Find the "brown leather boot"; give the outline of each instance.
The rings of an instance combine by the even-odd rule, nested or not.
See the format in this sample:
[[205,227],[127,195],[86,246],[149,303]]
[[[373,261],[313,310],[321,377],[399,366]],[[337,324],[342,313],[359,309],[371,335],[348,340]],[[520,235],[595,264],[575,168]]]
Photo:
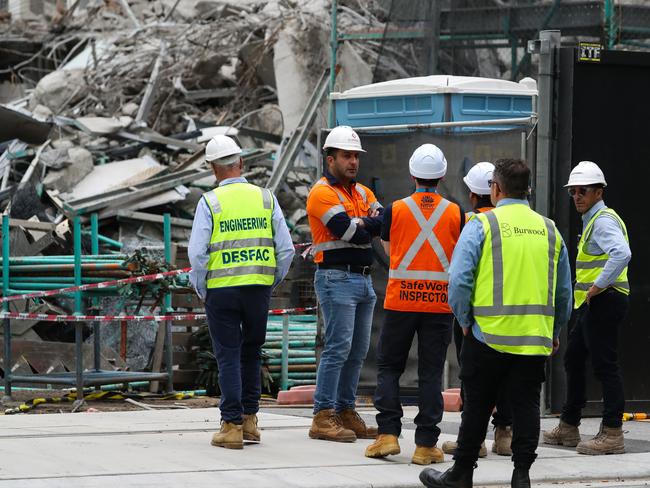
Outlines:
[[600,432],[593,438],[589,440],[580,442],[577,446],[576,451],[581,454],[592,455],[617,454],[625,453],[624,435],[621,427],[614,428],[605,426],[601,424]]
[[371,458],[382,458],[391,455],[395,455],[400,453],[400,448],[397,436],[390,434],[379,434],[374,442],[367,447],[365,451],[365,456]]
[[256,414],[243,414],[243,439],[247,441],[254,441],[258,442],[261,440],[261,436],[260,432],[257,427],[258,423],[258,419]]
[[354,409],[345,409],[338,413],[338,414],[343,426],[347,429],[352,430],[358,439],[376,439],[379,430],[376,427],[368,426],[365,422]]
[[574,426],[560,420],[559,425],[552,430],[543,432],[543,442],[547,444],[556,445],[562,445],[568,447],[576,447],[581,440],[579,431],[577,426]]
[[[442,449],[443,453],[447,454],[454,455],[457,447],[457,442],[453,441],[445,441],[442,445]],[[479,458],[485,458],[488,454],[485,442],[483,442],[480,447],[479,454]]]
[[211,444],[218,447],[222,447],[230,449],[243,449],[243,430],[242,425],[239,425],[228,422],[222,422],[220,431],[212,436]]
[[495,440],[492,446],[492,452],[502,456],[512,456],[511,441],[512,443],[512,432],[511,427],[495,426],[494,432],[494,436]]
[[354,442],[357,438],[353,431],[344,427],[339,417],[336,413],[334,409],[325,409],[318,412],[313,418],[312,425],[309,431],[309,437],[313,439],[319,439],[340,442]]
[[416,445],[416,448],[412,458],[412,463],[420,465],[428,465],[434,463],[440,463],[444,462],[444,456],[443,452],[435,446],[431,447],[428,447]]

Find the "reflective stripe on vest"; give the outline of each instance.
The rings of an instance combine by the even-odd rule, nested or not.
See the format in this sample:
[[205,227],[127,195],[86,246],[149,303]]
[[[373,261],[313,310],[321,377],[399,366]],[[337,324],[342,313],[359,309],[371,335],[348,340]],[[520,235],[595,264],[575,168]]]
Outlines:
[[272,224],[273,198],[271,191],[246,183],[234,183],[229,185],[224,185],[204,194],[213,218],[213,230],[209,246],[209,258],[206,282],[208,288],[215,288],[250,285],[273,285],[276,266]]
[[[444,199],[442,199],[427,221],[417,204],[412,197],[408,197],[402,200],[410,211],[420,227],[420,231],[396,269],[389,269],[389,278],[396,279],[448,281],[448,276],[449,262],[444,250],[433,231],[450,202]],[[422,247],[427,240],[440,261],[444,271],[440,272],[432,271],[418,271],[408,270],[408,267]]]
[[[613,209],[603,208],[595,214],[588,223],[578,244],[578,254],[576,260],[576,283],[574,289],[574,308],[577,309],[585,302],[588,291],[601,273],[609,258],[608,254],[595,255],[591,255],[587,253],[589,240],[593,232],[595,222],[598,217],[613,219],[620,226],[626,239],[629,243],[629,239],[625,224],[620,217]],[[627,276],[627,265],[610,287],[626,295],[630,294],[630,287]]]
[[390,233],[390,262],[384,304],[384,309],[405,312],[449,314],[451,310],[448,303],[448,278],[449,262],[460,233],[460,226],[462,218],[459,207],[438,195],[427,192],[420,192],[393,203]]
[[[552,340],[555,309],[555,287],[561,242],[557,237],[555,225],[548,219],[534,212],[524,205],[515,204],[504,206],[476,216],[481,222],[486,235],[478,268],[475,288],[472,297],[473,313],[487,344],[494,349],[503,352],[522,355],[549,355],[552,351]],[[506,272],[509,272],[507,282],[503,279]],[[485,288],[491,280],[491,290]],[[508,302],[503,298],[507,290]],[[544,247],[546,252],[542,258],[541,252]],[[540,241],[543,234],[545,245]]]
[[[353,244],[347,241],[353,237],[357,229],[357,223],[350,221],[350,224],[340,239],[314,244],[309,251],[313,255],[319,252],[324,251],[342,249],[369,249],[372,247],[370,243],[364,244]],[[327,186],[333,190],[342,204],[333,206],[321,216],[320,221],[325,227],[332,217],[340,213],[346,213],[344,205],[346,202],[346,198],[338,189],[333,186],[324,178],[323,178],[315,184]],[[368,198],[365,189],[361,186],[355,185],[355,190],[361,195],[364,202],[367,203]],[[379,202],[374,202],[370,206],[371,210],[383,207]]]

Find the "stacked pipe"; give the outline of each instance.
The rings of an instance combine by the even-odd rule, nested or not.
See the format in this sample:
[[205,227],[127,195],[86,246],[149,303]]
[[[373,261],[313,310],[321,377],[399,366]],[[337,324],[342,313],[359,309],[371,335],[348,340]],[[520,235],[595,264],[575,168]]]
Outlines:
[[[316,362],[315,345],[317,330],[317,315],[289,315],[288,353],[288,386],[314,384],[316,377]],[[270,316],[268,320],[266,339],[263,349],[263,363],[269,371],[271,376],[276,383],[280,384],[282,373],[283,327],[283,316]]]
[[[26,293],[38,291],[57,289],[75,285],[74,268],[74,256],[61,255],[57,256],[37,256],[9,257],[9,293],[14,294]],[[105,255],[81,255],[82,284],[98,283],[114,279],[127,278],[131,276],[134,264],[126,264],[125,260],[128,256],[121,254],[109,254]],[[108,293],[115,294],[117,287],[107,287],[93,292],[100,295]],[[2,262],[0,257],[0,270]]]

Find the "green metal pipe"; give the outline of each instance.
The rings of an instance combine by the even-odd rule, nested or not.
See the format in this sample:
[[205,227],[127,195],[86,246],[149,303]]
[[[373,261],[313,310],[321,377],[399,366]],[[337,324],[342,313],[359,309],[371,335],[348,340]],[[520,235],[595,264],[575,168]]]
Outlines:
[[[41,283],[49,283],[68,284],[72,285],[74,282],[74,277],[45,276],[10,276],[10,282],[15,283],[21,283],[32,282],[37,281]],[[82,277],[82,281],[84,284],[89,283],[99,283],[107,280],[103,278]]]
[[[314,372],[290,372],[289,375],[289,379],[305,379],[316,378],[316,373]],[[280,378],[281,374],[282,373],[270,373],[271,377],[275,379],[276,378]]]
[[[315,347],[315,340],[310,341],[289,341],[289,347]],[[273,342],[268,342],[263,345],[263,347],[270,348],[278,348],[278,349],[282,347],[282,341],[271,341]]]
[[[49,271],[53,272],[62,271],[75,271],[77,263],[68,263],[64,264],[47,264],[25,265],[10,265],[10,272],[18,272],[22,271],[27,272],[32,272]],[[84,271],[127,270],[121,263],[83,263],[79,260],[79,276],[83,270]]]
[[[38,264],[51,263],[55,261],[64,263],[69,262],[74,262],[74,255],[52,255],[50,256],[10,256],[9,259],[10,264],[24,264],[31,262]],[[107,254],[97,255],[93,254],[91,255],[81,255],[82,261],[104,261],[106,260],[118,262],[122,262],[129,257],[124,254]],[[0,262],[2,262],[1,257]]]
[[[289,357],[302,357],[315,358],[315,350],[297,350],[289,349]],[[283,351],[276,349],[268,350],[264,349],[265,354],[271,357],[281,357]]]
[[[315,364],[316,360],[315,355],[314,357],[308,358],[304,357],[288,358],[288,364]],[[270,359],[265,359],[263,362],[266,364],[274,365],[278,365],[282,364],[282,358],[274,358]]]
[[[10,288],[17,290],[21,290],[21,293],[26,293],[26,290],[34,291],[35,290],[54,290],[62,288],[60,283],[27,282],[16,283],[12,281],[10,283]],[[104,287],[100,290],[118,290],[121,288],[113,286],[114,287]],[[97,290],[87,290],[86,293],[92,292]]]
[[[97,241],[98,240],[104,242],[110,245],[119,249],[123,248],[123,243],[120,242],[112,239],[106,236],[100,234],[96,234]],[[86,235],[91,235],[91,239],[93,235],[91,231],[85,230],[81,232]]]

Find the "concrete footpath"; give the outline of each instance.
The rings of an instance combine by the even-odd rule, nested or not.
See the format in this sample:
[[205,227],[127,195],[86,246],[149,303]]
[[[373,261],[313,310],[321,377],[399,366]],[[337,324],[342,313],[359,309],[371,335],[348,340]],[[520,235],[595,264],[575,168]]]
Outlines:
[[[269,409],[261,411],[262,444],[246,444],[242,452],[209,446],[211,433],[218,429],[217,409],[165,410],[124,412],[2,416],[0,422],[0,488],[10,488],[189,487],[199,488],[208,487],[282,488],[289,487],[371,487],[400,488],[421,486],[417,478],[422,467],[409,463],[414,448],[412,419],[416,412],[414,408],[406,408],[405,427],[401,440],[402,454],[383,460],[367,459],[363,454],[369,439],[347,444],[310,440],[307,434],[310,422],[308,409]],[[629,454],[594,457],[580,455],[569,449],[540,446],[539,457],[530,474],[536,487],[565,486],[644,486],[650,484],[650,423],[631,422],[626,424]],[[509,458],[491,454],[480,461],[474,477],[475,485],[509,485],[512,466]],[[460,417],[458,413],[446,413],[442,425],[441,441],[455,439]],[[583,424],[583,432],[594,435],[598,427],[597,419],[587,419]],[[543,428],[555,425],[556,419],[543,419]],[[372,419],[373,409],[364,409],[365,419]],[[447,462],[436,466],[445,470],[451,463],[449,456]]]

